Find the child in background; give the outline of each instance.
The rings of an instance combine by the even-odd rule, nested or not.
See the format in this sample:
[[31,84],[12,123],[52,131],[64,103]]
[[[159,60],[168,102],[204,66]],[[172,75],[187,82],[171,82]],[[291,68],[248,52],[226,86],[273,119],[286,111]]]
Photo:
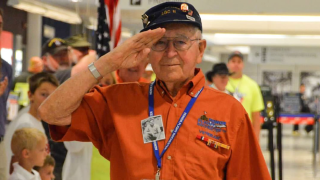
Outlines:
[[41,167],[37,166],[33,168],[40,173],[41,180],[53,180],[55,177],[53,173],[55,165],[55,160],[49,155],[48,155],[45,160],[44,163],[45,164]]
[[59,82],[53,75],[46,72],[42,72],[33,75],[28,79],[29,87],[29,92],[28,92],[30,103],[30,107],[29,111],[23,114],[17,118],[12,121],[9,125],[6,131],[4,142],[6,150],[7,158],[8,176],[12,171],[12,163],[17,161],[12,152],[11,151],[11,139],[13,134],[16,130],[21,128],[28,127],[36,128],[45,134],[45,130],[41,122],[41,120],[37,115],[37,110],[42,102],[59,86]]
[[47,139],[45,134],[35,128],[23,128],[19,129],[13,134],[11,144],[11,148],[14,155],[19,161],[13,164],[14,170],[12,174],[10,175],[9,180],[41,180],[39,173],[32,168],[35,166],[43,166],[47,153],[46,149],[47,145]]

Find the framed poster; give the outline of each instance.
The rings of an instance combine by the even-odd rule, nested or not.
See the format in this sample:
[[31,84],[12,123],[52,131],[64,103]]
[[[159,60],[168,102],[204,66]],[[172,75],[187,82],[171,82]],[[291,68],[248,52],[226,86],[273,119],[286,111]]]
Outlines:
[[300,84],[304,84],[305,86],[305,95],[307,98],[311,98],[313,96],[320,96],[320,71],[318,72],[301,72],[300,76],[301,78]]
[[262,84],[267,86],[271,87],[273,96],[274,95],[279,95],[285,93],[291,92],[292,88],[292,72],[288,71],[264,71],[263,74]]

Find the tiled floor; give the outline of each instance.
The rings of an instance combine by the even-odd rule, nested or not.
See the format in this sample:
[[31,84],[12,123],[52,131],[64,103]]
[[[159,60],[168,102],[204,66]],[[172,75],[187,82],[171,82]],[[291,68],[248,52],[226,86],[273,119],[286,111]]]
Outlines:
[[[301,125],[300,132],[300,136],[292,136],[292,125],[283,125],[283,134],[282,138],[283,146],[283,180],[320,180],[320,162],[317,163],[318,167],[316,176],[314,175],[313,166],[313,155],[312,151],[313,145],[313,131],[308,135],[303,131],[303,127]],[[269,168],[270,156],[269,152],[267,149],[267,137],[268,133],[267,130],[262,130],[260,140],[261,147],[268,166]],[[278,165],[277,167],[278,157],[277,150],[275,150],[276,177],[276,180],[279,180],[278,175]],[[273,139],[276,140],[276,138]]]

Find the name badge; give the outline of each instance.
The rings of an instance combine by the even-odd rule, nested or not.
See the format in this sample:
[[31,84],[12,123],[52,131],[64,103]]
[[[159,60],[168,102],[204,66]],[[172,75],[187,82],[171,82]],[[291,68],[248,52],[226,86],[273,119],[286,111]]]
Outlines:
[[141,121],[141,126],[143,138],[144,143],[150,143],[155,141],[164,140],[165,138],[164,128],[161,114],[157,116],[152,116],[148,118]]

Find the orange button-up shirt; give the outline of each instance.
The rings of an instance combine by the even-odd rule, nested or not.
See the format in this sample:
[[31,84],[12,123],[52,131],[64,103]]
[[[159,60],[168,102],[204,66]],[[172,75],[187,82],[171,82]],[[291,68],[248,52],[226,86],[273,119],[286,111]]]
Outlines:
[[[219,180],[267,180],[271,179],[250,121],[242,105],[230,95],[215,90],[209,87],[205,87],[189,113],[172,143],[162,158],[161,179],[166,180],[183,180],[188,179],[206,180],[210,179]],[[51,134],[53,139],[60,141],[92,141],[106,159],[110,160],[111,168],[111,180],[131,180],[154,179],[157,169],[156,160],[151,142],[144,144],[141,124],[141,120],[148,118],[148,99],[149,83],[130,83],[128,84],[120,84],[107,87],[97,87],[91,92],[85,95],[80,106],[73,112],[71,125],[67,127],[51,126]],[[157,142],[161,153],[186,106],[190,100],[206,83],[202,71],[196,68],[195,77],[184,86],[173,99],[168,93],[162,81],[158,80],[154,92],[154,109],[155,115],[162,115],[163,122],[166,139]],[[209,146],[203,141],[195,137],[200,135],[231,147],[228,149],[221,147],[214,148]],[[215,124],[211,122],[226,123],[226,127],[213,128]]]

